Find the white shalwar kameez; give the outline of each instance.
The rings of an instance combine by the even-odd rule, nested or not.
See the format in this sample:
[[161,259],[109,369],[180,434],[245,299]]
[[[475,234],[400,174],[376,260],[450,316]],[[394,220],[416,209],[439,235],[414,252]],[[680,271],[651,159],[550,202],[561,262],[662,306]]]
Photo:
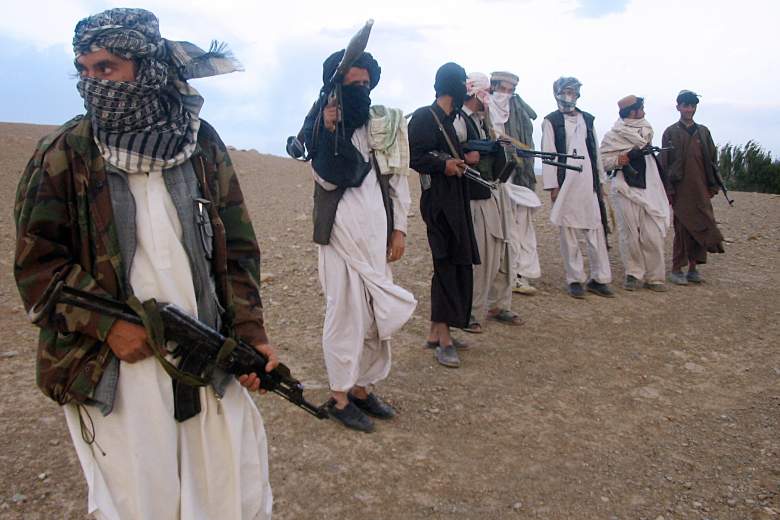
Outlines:
[[[390,338],[410,319],[416,306],[416,300],[410,292],[393,283],[392,273],[387,260],[387,220],[380,186],[372,164],[372,169],[359,187],[346,189],[338,205],[329,245],[319,245],[319,275],[326,301],[326,311],[323,329],[323,352],[331,390],[345,392],[356,385],[366,387],[385,379],[389,373],[391,362]],[[411,203],[407,175],[391,174],[390,179],[390,195],[394,212],[394,229],[406,233],[407,217]],[[368,132],[366,125],[354,131],[352,142],[363,155],[365,161],[369,160]],[[321,178],[313,171],[314,179],[327,190],[336,187]]]
[[[618,170],[612,181],[613,204],[616,212],[620,251],[626,274],[651,283],[663,283],[665,279],[665,236],[671,225],[671,211],[655,158],[647,154],[644,158],[646,168],[645,175],[646,185],[645,189],[629,186],[626,182],[622,170]],[[644,120],[627,120],[617,120],[610,132],[606,134],[601,146],[601,151],[605,169],[609,171],[619,168],[618,161],[619,154],[626,153],[633,147],[639,148],[652,143],[652,127]]]
[[[88,511],[100,520],[156,520],[271,519],[272,497],[268,473],[267,441],[262,418],[250,395],[235,379],[231,379],[222,398],[218,400],[211,386],[200,389],[201,413],[183,422],[175,422],[171,379],[153,356],[135,363],[120,362],[120,374],[113,411],[105,417],[95,407],[87,407],[94,426],[96,444],[89,445],[82,438],[77,408],[73,405],[64,406],[68,427],[88,485]],[[181,240],[181,225],[174,205],[164,183],[162,170],[128,175],[130,189],[136,204],[137,247],[131,268],[130,283],[136,296],[142,301],[152,298],[177,305],[194,316],[197,312],[194,284],[187,256]]]
[[[473,288],[471,318],[479,323],[486,318],[488,311],[494,309],[503,310],[511,308],[511,279],[511,264],[507,264],[506,255],[509,237],[505,237],[505,231],[511,227],[508,211],[501,211],[501,209],[509,206],[508,200],[502,200],[505,184],[498,189],[491,191],[491,198],[470,201],[472,222],[481,262],[473,267]],[[466,123],[462,117],[456,117],[453,124],[461,144],[466,141],[468,135]],[[480,133],[480,138],[486,139],[481,119],[468,107],[463,106],[463,111],[467,117],[471,117]]]
[[[534,198],[512,196],[512,186],[508,182],[503,186],[506,193],[505,202],[511,213],[511,223],[508,228],[509,232],[507,237],[511,264],[511,272],[524,278],[531,279],[541,278],[541,273],[537,247],[537,242],[533,220],[533,214],[538,207],[532,202],[530,206],[526,203]],[[492,125],[495,132],[498,137],[509,135],[505,132],[505,124],[493,120]]]
[[[586,240],[591,278],[597,282],[606,284],[611,282],[611,272],[606,244],[606,240],[601,221],[598,200],[593,188],[593,174],[598,175],[602,184],[606,179],[599,157],[597,157],[598,172],[593,172],[586,144],[587,130],[585,120],[578,111],[571,114],[564,114],[567,149],[568,155],[575,151],[585,159],[568,159],[567,164],[583,166],[582,173],[566,169],[566,177],[551,211],[550,219],[553,224],[559,226],[561,251],[564,263],[567,284],[587,282],[587,275],[584,268],[584,261],[578,242],[578,234]],[[545,119],[542,125],[542,151],[556,152],[553,128],[549,120]],[[545,190],[558,189],[557,167],[550,165],[543,165],[543,181]]]

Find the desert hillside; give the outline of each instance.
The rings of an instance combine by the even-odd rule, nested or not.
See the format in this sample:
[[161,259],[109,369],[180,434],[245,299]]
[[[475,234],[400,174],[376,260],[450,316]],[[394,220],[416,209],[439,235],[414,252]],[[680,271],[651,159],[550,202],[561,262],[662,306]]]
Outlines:
[[[397,408],[399,416],[368,435],[349,431],[332,421],[319,421],[274,395],[257,397],[268,434],[276,519],[440,518],[455,519],[780,519],[780,196],[735,192],[735,207],[728,207],[720,194],[713,203],[727,243],[725,255],[713,255],[702,269],[705,285],[672,288],[668,293],[622,291],[623,270],[616,246],[611,253],[617,298],[606,300],[591,295],[583,302],[566,296],[557,233],[548,221],[549,199],[535,217],[543,272],[536,297],[514,296],[513,309],[527,320],[519,329],[487,321],[484,335],[458,335],[472,343],[457,371],[440,367],[423,345],[428,325],[431,261],[418,206],[419,182],[411,177],[414,201],[406,254],[394,269],[397,282],[415,293],[420,303],[414,317],[394,341],[394,370],[376,390]],[[16,183],[38,139],[52,127],[0,123],[0,270],[0,517],[12,519],[86,518],[86,487],[59,408],[36,389],[34,378],[36,330],[29,324],[18,297],[12,272],[15,233],[12,212]],[[328,396],[320,343],[324,304],[317,275],[317,250],[310,238],[311,180],[307,164],[249,151],[232,151],[263,253],[264,301],[270,338],[278,345],[282,359],[307,386],[307,396],[318,404]]]

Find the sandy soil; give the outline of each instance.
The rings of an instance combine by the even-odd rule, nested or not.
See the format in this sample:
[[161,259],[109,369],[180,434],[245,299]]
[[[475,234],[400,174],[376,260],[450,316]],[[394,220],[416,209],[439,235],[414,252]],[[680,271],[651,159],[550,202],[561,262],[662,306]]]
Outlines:
[[[463,367],[455,371],[439,367],[422,344],[428,323],[430,263],[424,230],[415,202],[406,256],[395,268],[397,281],[420,298],[417,313],[394,342],[394,369],[377,391],[399,410],[399,417],[368,435],[347,431],[333,421],[318,421],[275,396],[257,397],[268,431],[276,519],[430,518],[467,519],[529,518],[628,519],[780,519],[780,370],[779,333],[780,196],[735,193],[736,207],[728,208],[721,197],[715,198],[716,213],[727,241],[727,255],[714,255],[702,270],[707,282],[699,287],[675,287],[666,294],[617,290],[617,298],[576,300],[565,295],[557,235],[548,221],[549,204],[536,217],[543,274],[536,297],[514,297],[513,308],[528,320],[520,329],[489,322],[485,334],[467,337],[475,347],[462,355]],[[60,411],[34,385],[35,329],[27,322],[11,275],[14,238],[12,211],[16,182],[38,138],[51,127],[0,123],[0,251],[0,327],[0,517],[12,519],[86,518],[86,487]],[[309,398],[320,403],[328,394],[319,341],[324,304],[316,272],[317,251],[310,239],[311,182],[306,165],[253,152],[233,152],[261,245],[264,272],[273,274],[263,293],[270,333],[293,372],[307,384]],[[624,276],[616,249],[611,261],[616,281]],[[420,192],[416,179],[412,179],[415,200]]]

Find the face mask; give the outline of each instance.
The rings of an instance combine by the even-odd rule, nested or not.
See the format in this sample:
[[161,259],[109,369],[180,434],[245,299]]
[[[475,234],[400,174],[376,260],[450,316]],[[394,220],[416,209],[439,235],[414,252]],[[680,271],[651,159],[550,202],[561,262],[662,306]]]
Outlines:
[[437,96],[448,95],[452,97],[453,108],[457,110],[461,108],[467,96],[467,89],[462,77],[455,75],[448,77],[440,78],[439,77],[435,86]]
[[465,101],[467,94],[466,85],[459,81],[453,83],[448,93],[452,96],[452,100],[453,106],[456,110],[460,109]]
[[503,92],[495,92],[491,94],[497,105],[503,107],[508,107],[508,104],[511,97],[511,94]]
[[366,124],[369,118],[369,112],[371,103],[369,87],[357,85],[347,85],[342,87],[342,100],[344,124],[348,128],[359,128]]
[[569,113],[574,111],[576,107],[576,103],[578,96],[570,94],[560,94],[555,96],[560,111],[565,113]]

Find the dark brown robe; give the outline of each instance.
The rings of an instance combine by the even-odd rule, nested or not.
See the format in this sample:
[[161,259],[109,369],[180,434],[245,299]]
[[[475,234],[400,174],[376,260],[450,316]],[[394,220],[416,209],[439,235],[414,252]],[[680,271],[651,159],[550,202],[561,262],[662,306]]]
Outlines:
[[716,152],[710,133],[706,127],[698,125],[691,129],[686,128],[681,121],[666,129],[663,136],[663,147],[673,146],[673,151],[662,154],[661,161],[667,175],[668,183],[667,189],[671,199],[673,209],[675,234],[673,244],[672,271],[680,271],[690,263],[701,264],[706,263],[708,253],[723,253],[723,237],[717,226],[711,199],[719,191],[715,180]]

